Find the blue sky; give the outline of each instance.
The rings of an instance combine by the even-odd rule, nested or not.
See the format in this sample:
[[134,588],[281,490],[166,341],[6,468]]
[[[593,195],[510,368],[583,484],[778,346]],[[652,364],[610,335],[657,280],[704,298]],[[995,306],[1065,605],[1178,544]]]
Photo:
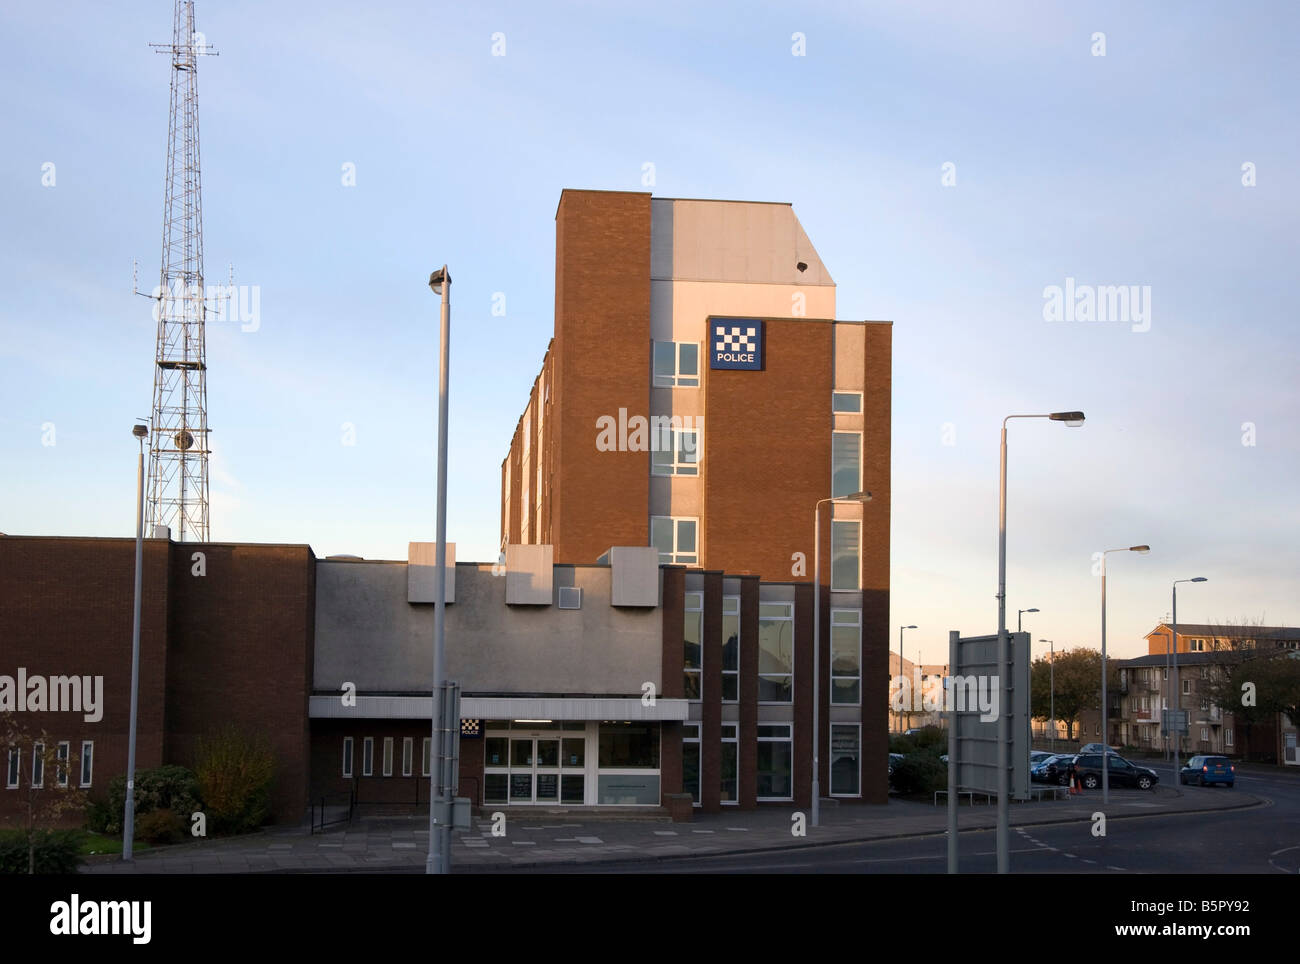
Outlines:
[[[1027,628],[1060,646],[1099,645],[1100,599],[1092,552],[1146,541],[1153,552],[1110,556],[1109,645],[1117,656],[1145,651],[1141,636],[1168,612],[1170,580],[1204,574],[1210,582],[1182,588],[1181,619],[1300,625],[1295,271],[1300,70],[1288,46],[1300,23],[1294,4],[980,3],[706,4],[272,4],[199,0],[198,27],[221,54],[199,65],[207,280],[260,286],[260,327],[208,326],[213,539],[310,543],[317,552],[404,559],[407,540],[433,537],[437,330],[428,272],[446,260],[453,274],[449,532],[463,561],[496,557],[500,462],[553,328],[554,210],[563,187],[642,190],[643,164],[654,163],[656,196],[790,201],[838,286],[839,318],[894,321],[892,625],[912,623],[906,651],[941,660],[950,628],[974,635],[995,629],[997,444],[1004,414],[1082,408],[1089,421],[1078,431],[1040,420],[1011,423],[1008,608],[1042,608]],[[0,152],[0,283],[0,532],[129,536],[134,528],[134,419],[149,413],[155,328],[148,301],[131,295],[132,258],[149,288],[158,274],[169,67],[146,43],[170,39],[171,3],[8,5],[0,12],[0,89],[6,144]],[[1121,322],[1045,322],[1043,289],[1075,284],[1150,286],[1150,330]],[[505,293],[506,315],[491,315],[493,293]],[[343,164],[355,164],[356,186],[341,185]],[[44,163],[55,163],[55,186],[41,185]],[[493,33],[505,34],[505,56],[492,56]],[[955,164],[956,184],[941,184],[943,164]]]

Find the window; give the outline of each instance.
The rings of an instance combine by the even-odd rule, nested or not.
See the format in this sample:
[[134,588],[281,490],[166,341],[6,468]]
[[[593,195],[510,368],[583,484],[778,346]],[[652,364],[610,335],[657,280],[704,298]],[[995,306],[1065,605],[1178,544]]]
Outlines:
[[81,778],[80,785],[84,787],[92,786],[94,745],[92,741],[83,741],[81,745]]
[[757,799],[762,800],[792,800],[792,757],[791,724],[758,725],[757,770]]
[[701,700],[702,662],[702,608],[703,594],[699,592],[687,592],[685,596],[684,635],[684,698],[690,700]]
[[653,386],[658,387],[699,387],[699,344],[655,341],[653,347]]
[[722,804],[738,804],[738,724],[723,723],[721,729],[721,790],[720,799]]
[[830,763],[832,796],[860,796],[859,767],[860,745],[860,724],[837,724],[831,724],[831,748]]
[[373,775],[373,738],[367,737],[363,739],[363,745],[362,776],[368,777]]
[[832,391],[832,413],[860,413],[862,409],[862,392]]
[[1189,639],[1189,652],[1205,652],[1205,639]]
[[838,498],[845,497],[861,491],[861,462],[862,434],[857,432],[832,432],[832,497]]
[[856,609],[850,610],[833,610],[831,612],[831,700],[833,704],[858,705],[860,701],[861,663],[861,611]]
[[1190,694],[1191,680],[1184,679],[1182,682],[1182,693],[1185,695]]
[[424,737],[422,743],[422,774],[425,778],[431,776],[431,747],[432,737]]
[[761,603],[759,607],[759,635],[758,702],[792,703],[794,603]]
[[393,772],[393,737],[387,737],[383,739],[382,774],[386,777],[390,777]]
[[859,543],[860,537],[860,523],[856,521],[831,521],[831,590],[836,591],[854,591],[860,588]]
[[740,600],[738,596],[724,596],[723,601],[722,632],[723,645],[722,656],[722,702],[738,702],[739,668]]
[[683,723],[683,792],[690,792],[694,803],[698,805],[701,801],[700,792],[700,725]]
[[623,769],[657,769],[659,765],[659,742],[657,725],[645,723],[624,723],[607,721],[600,724],[598,764],[600,768]]
[[346,737],[343,739],[342,754],[342,777],[346,779],[353,777],[354,737]]
[[1203,742],[1208,742],[1209,736],[1209,732],[1208,727],[1200,727],[1200,740]]
[[651,543],[659,549],[661,564],[698,565],[698,550],[697,541],[698,519],[694,518],[656,516],[651,518]]
[[1169,676],[1169,671],[1167,667],[1163,671],[1162,679],[1167,681]]
[[1202,698],[1200,701],[1200,709],[1203,711],[1209,711],[1209,700],[1206,698]]
[[1209,666],[1200,666],[1200,679],[1205,680],[1209,678]]
[[1224,733],[1225,747],[1234,747],[1234,733],[1232,728],[1225,728]]
[[39,788],[43,787],[44,767],[44,757],[45,747],[43,743],[33,743],[31,788]]
[[402,774],[405,778],[411,776],[413,771],[413,737],[403,738],[402,753]]
[[669,420],[661,416],[652,416],[651,468],[652,476],[695,476],[699,474],[700,443],[698,430],[677,428],[662,423]]
[[56,753],[57,764],[56,769],[56,782],[59,787],[67,787],[69,783],[68,765],[70,753],[70,741],[62,741],[57,744]]
[[8,753],[8,761],[6,781],[6,788],[10,789],[19,787],[20,774],[21,750],[16,747],[10,747]]

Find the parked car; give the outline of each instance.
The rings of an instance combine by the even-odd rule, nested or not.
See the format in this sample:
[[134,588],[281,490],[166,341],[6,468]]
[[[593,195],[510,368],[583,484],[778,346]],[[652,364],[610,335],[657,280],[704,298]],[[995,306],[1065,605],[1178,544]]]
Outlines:
[[1222,783],[1230,788],[1234,786],[1235,778],[1235,767],[1227,757],[1214,755],[1198,755],[1190,758],[1185,766],[1181,768],[1179,775],[1180,784],[1185,785],[1193,781],[1202,786]]
[[1101,753],[1104,749],[1113,755],[1118,755],[1118,750],[1113,747],[1106,747],[1101,743],[1093,743],[1083,744],[1077,753]]
[[1050,784],[1068,785],[1068,767],[1074,758],[1075,754],[1053,754],[1031,766],[1031,780],[1035,782],[1042,782]]
[[889,755],[888,771],[891,776],[892,774],[896,763],[904,758],[904,754],[891,752]]
[[[1111,752],[1107,764],[1110,785],[1134,787],[1145,790],[1150,789],[1158,782],[1158,774],[1152,769],[1135,765],[1117,754]],[[1075,757],[1070,769],[1085,789],[1095,789],[1102,786],[1102,753],[1081,753]]]
[[1029,756],[1031,770],[1037,764],[1042,762],[1055,754],[1051,751],[1031,750]]

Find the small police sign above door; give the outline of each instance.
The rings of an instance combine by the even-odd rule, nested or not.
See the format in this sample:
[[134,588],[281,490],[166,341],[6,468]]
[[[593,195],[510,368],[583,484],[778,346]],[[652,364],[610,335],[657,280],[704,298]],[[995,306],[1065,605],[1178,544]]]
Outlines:
[[763,370],[763,341],[764,329],[762,320],[715,319],[711,321],[710,353],[712,369]]

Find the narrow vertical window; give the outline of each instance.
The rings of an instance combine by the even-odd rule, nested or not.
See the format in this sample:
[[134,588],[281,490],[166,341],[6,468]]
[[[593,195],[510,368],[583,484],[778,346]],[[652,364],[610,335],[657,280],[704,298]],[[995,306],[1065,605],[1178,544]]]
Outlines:
[[383,770],[383,776],[390,777],[393,772],[393,737],[385,737],[383,740],[383,756],[382,760]]
[[685,596],[684,631],[684,698],[690,700],[701,700],[702,662],[702,606],[703,594],[699,592],[687,592]]
[[368,777],[373,775],[373,759],[374,739],[370,737],[363,738],[362,769],[362,776]]
[[403,738],[402,753],[402,774],[405,778],[411,776],[413,772],[413,737]]
[[354,737],[346,737],[343,739],[342,754],[342,777],[349,779],[353,777]]
[[83,788],[92,786],[93,768],[94,746],[93,741],[83,741],[81,745],[81,758],[80,762],[81,770],[81,779],[80,783]]

